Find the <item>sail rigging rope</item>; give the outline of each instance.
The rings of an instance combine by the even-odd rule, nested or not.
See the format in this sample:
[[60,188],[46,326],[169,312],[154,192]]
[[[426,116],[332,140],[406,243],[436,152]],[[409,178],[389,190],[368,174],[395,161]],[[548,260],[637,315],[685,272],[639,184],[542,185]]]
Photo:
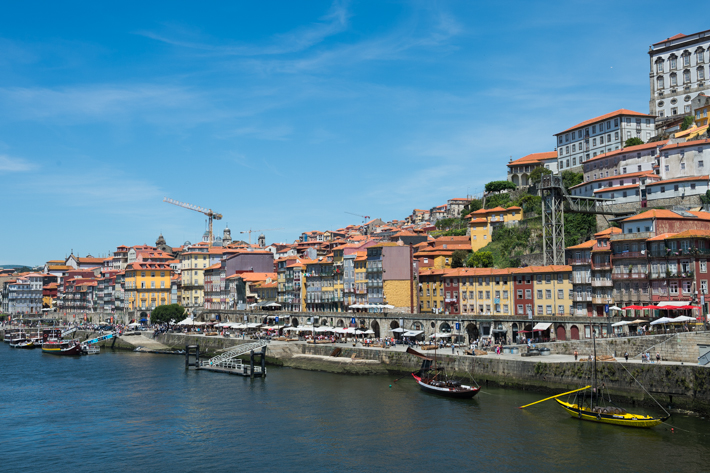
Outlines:
[[[625,369],[625,370],[643,390],[651,399],[653,399],[656,404],[669,416],[671,415],[645,388],[621,362],[616,359],[616,357],[611,355],[610,351],[610,347],[606,346],[605,349],[608,354],[613,358],[614,362],[618,364]],[[670,339],[668,339],[660,343],[664,343]]]

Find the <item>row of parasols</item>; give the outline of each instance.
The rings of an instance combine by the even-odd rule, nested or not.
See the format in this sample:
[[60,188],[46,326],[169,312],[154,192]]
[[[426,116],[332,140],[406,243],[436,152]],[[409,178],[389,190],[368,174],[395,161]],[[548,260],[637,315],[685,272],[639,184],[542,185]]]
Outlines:
[[[679,323],[694,322],[697,320],[693,317],[683,316],[679,316],[674,318],[662,317],[654,321],[650,322],[650,325],[669,324]],[[627,325],[633,325],[642,323],[646,323],[649,321],[641,319],[631,321],[623,321],[612,324],[612,327],[617,327]]]

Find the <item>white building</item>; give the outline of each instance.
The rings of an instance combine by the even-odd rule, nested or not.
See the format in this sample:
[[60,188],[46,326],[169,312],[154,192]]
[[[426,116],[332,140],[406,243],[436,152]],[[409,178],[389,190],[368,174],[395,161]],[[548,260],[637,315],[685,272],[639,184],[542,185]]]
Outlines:
[[613,152],[622,148],[625,141],[630,138],[635,137],[639,138],[645,142],[655,136],[655,116],[625,109],[621,109],[583,122],[554,135],[557,143],[557,158],[559,171],[570,169],[580,173],[582,164],[600,154]]
[[710,188],[709,185],[710,178],[707,174],[703,176],[695,176],[665,180],[646,185],[647,199],[651,207],[653,201],[672,198],[681,200],[695,196],[705,195]]
[[634,173],[651,171],[658,174],[659,159],[661,155],[660,151],[668,142],[667,140],[628,147],[609,153],[602,154],[585,162],[583,168],[584,178],[584,182],[594,181],[600,178],[609,177]]
[[507,180],[519,187],[527,187],[531,185],[529,175],[537,167],[543,166],[554,174],[558,173],[557,158],[557,154],[554,150],[550,152],[533,153],[508,163]]
[[708,80],[708,65],[710,61],[710,29],[702,32],[689,35],[678,34],[667,39],[651,45],[648,52],[650,59],[650,96],[649,109],[651,114],[657,116],[661,120],[691,113],[691,100],[703,91],[710,89],[710,84]]

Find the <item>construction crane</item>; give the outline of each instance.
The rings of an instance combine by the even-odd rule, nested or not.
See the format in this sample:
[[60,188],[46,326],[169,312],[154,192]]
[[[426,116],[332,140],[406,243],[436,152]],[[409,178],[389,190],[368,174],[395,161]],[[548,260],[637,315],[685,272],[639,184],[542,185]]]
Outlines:
[[251,246],[251,233],[254,232],[274,231],[279,230],[283,230],[283,228],[274,228],[270,229],[266,229],[254,230],[250,229],[246,231],[240,231],[240,234],[248,234],[249,245]]
[[181,202],[166,197],[162,200],[165,202],[202,213],[208,216],[209,222],[208,239],[208,243],[211,248],[213,241],[213,220],[222,220],[222,214],[216,213],[210,209],[206,209],[195,205]]
[[363,224],[366,221],[370,220],[370,216],[366,216],[357,214],[355,213],[350,212],[346,212],[344,213],[360,217],[363,219]]

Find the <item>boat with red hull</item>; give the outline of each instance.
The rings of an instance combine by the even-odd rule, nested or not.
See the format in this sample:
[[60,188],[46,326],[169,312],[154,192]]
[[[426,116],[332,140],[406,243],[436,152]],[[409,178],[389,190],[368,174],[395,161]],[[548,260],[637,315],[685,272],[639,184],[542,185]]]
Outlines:
[[56,355],[69,356],[79,356],[83,354],[83,350],[81,344],[78,340],[47,340],[42,345],[42,352]]
[[461,384],[459,381],[449,380],[437,380],[436,377],[430,378],[423,378],[413,373],[411,374],[423,391],[447,397],[463,399],[471,399],[479,392],[480,388]]

